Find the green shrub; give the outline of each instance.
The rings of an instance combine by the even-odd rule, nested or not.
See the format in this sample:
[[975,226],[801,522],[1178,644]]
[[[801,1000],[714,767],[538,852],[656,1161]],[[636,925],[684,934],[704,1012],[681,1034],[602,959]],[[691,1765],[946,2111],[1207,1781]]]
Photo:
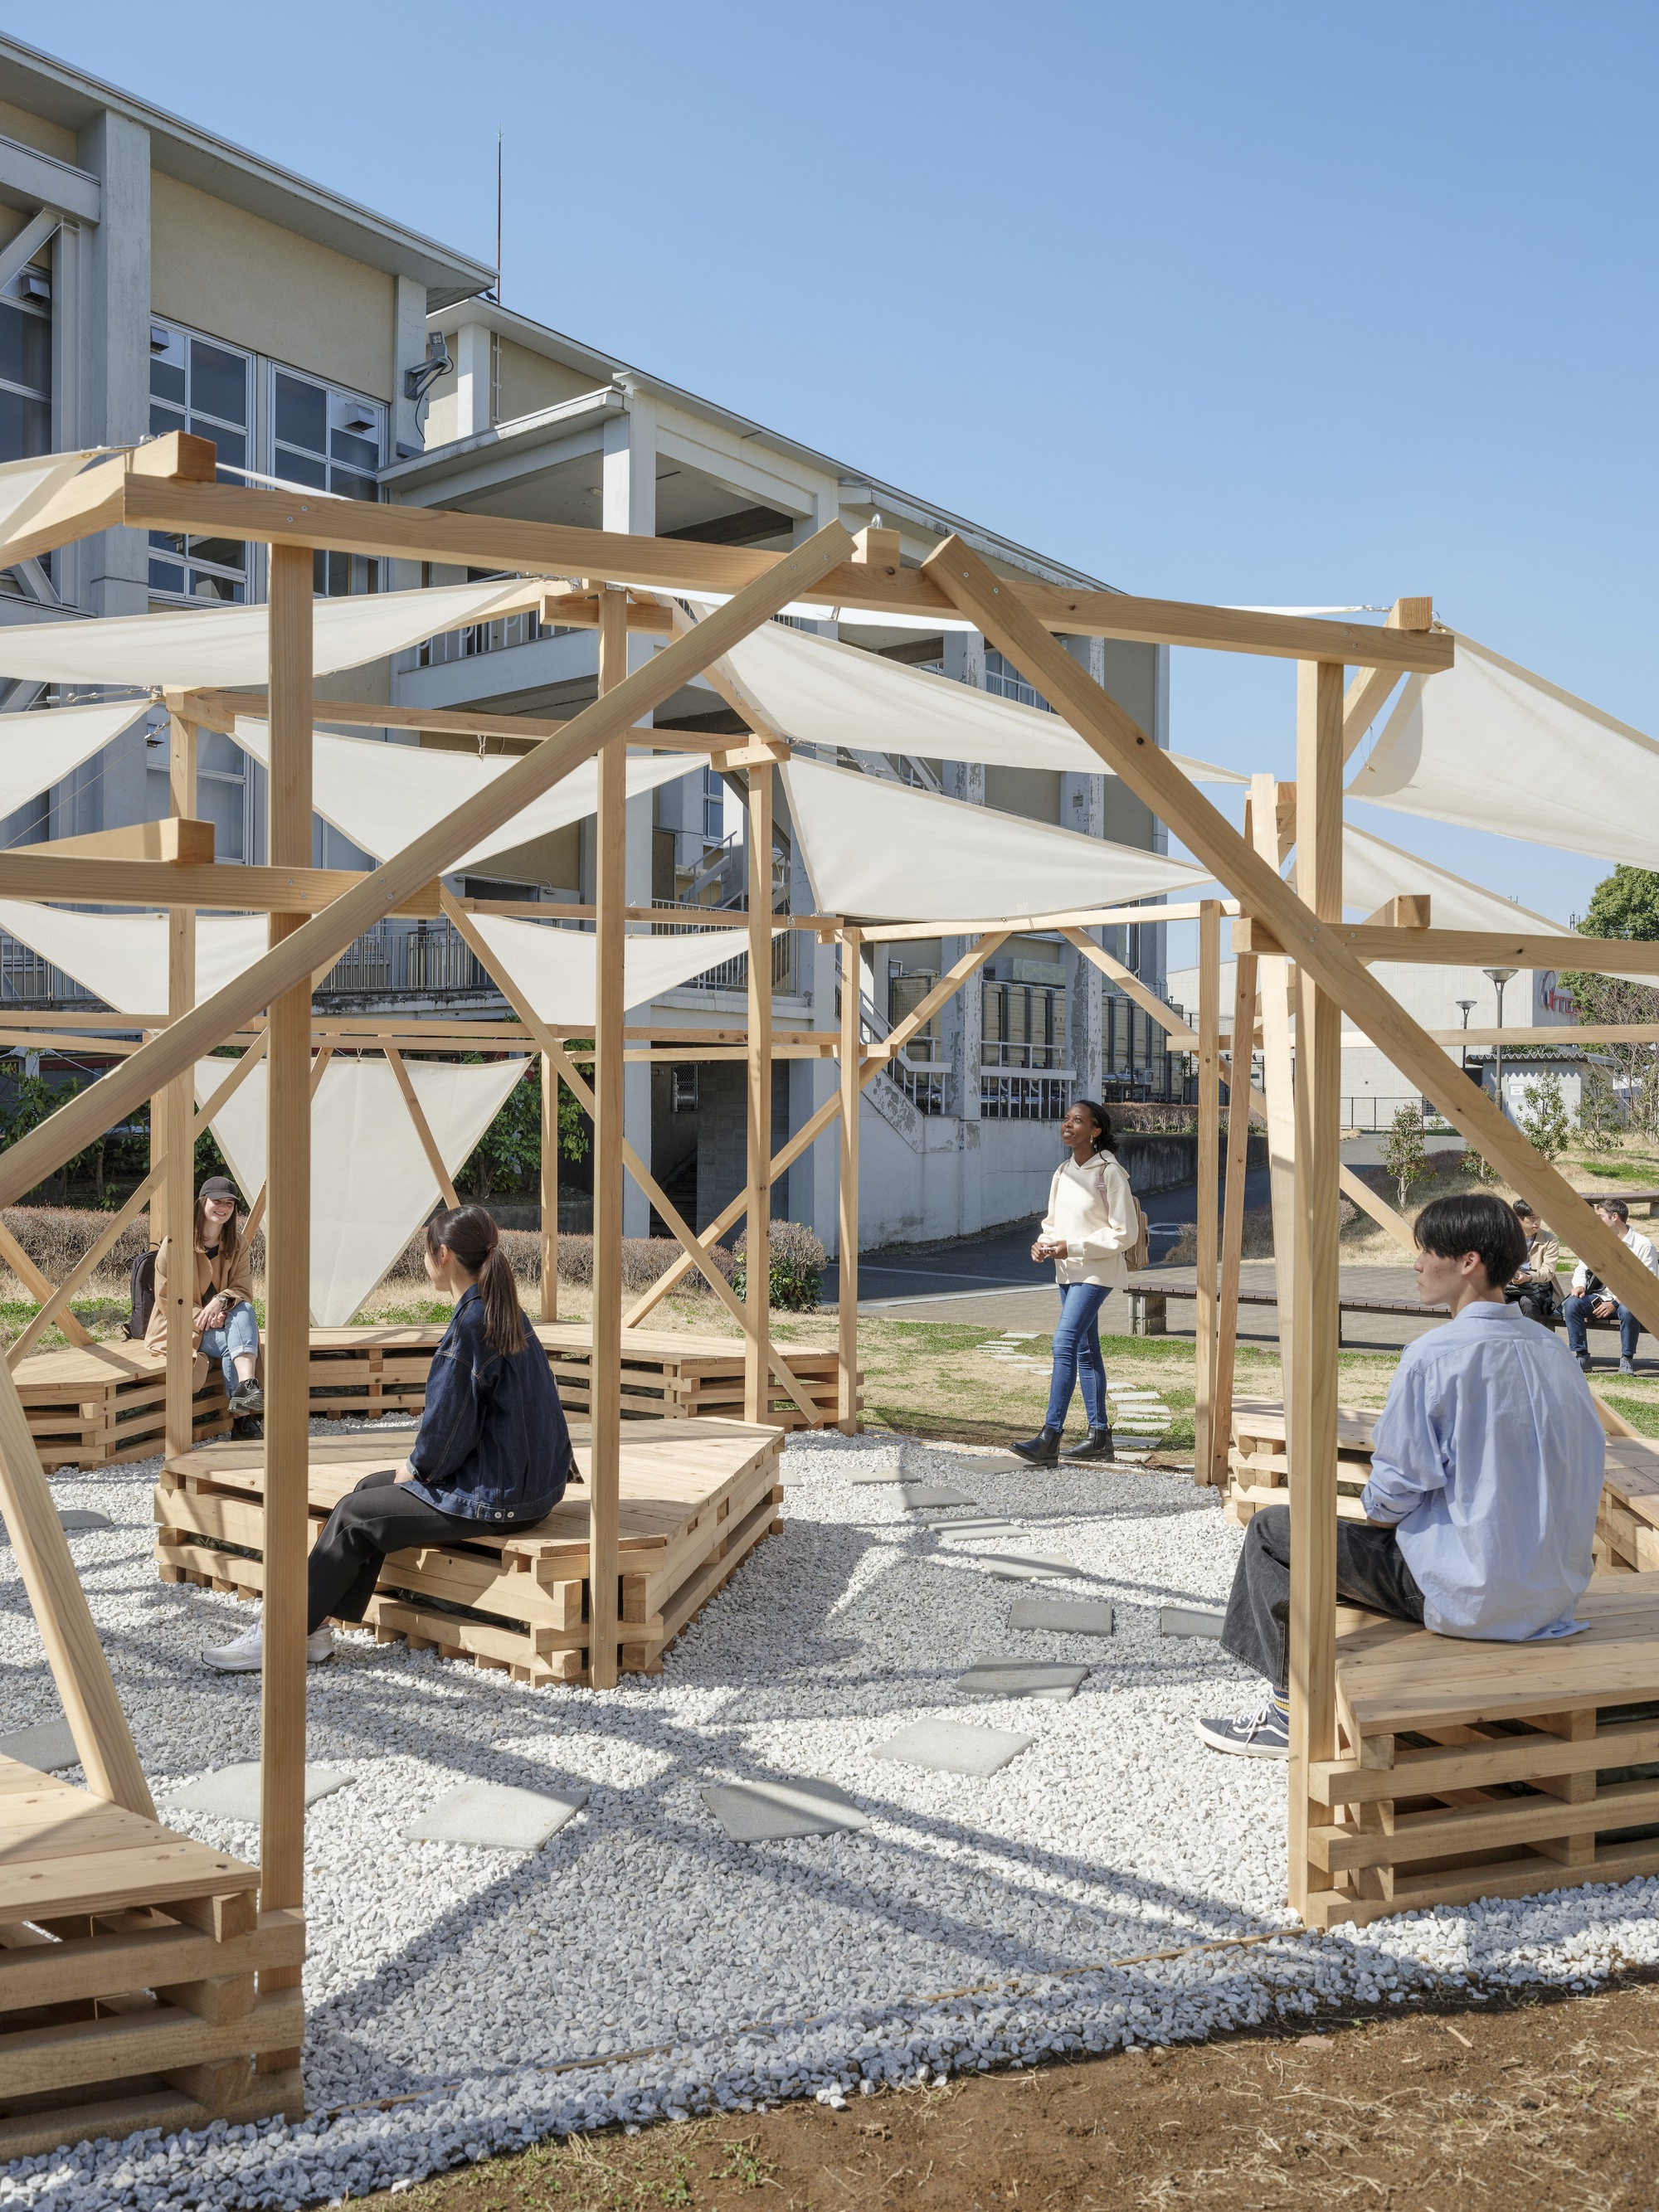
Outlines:
[[[775,1219],[770,1225],[771,1257],[769,1303],[774,1309],[802,1311],[815,1309],[820,1301],[825,1250],[818,1237],[805,1224]],[[736,1249],[732,1286],[740,1297],[746,1296],[745,1244],[740,1243]]]

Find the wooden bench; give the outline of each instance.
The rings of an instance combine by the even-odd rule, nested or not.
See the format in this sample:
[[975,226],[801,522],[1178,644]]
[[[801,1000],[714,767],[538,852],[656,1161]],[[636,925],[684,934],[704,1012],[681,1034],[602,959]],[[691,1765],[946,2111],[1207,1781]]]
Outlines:
[[297,2121],[305,2110],[297,2054],[305,2035],[301,1990],[256,1993],[256,1969],[300,1966],[305,1955],[305,1920],[298,1911],[258,1911],[257,1869],[9,1759],[0,1758],[0,2163],[77,2142],[156,2128],[167,2132],[283,2116]]
[[[30,1429],[46,1470],[71,1466],[88,1468],[153,1456],[164,1447],[166,1363],[137,1343],[118,1341],[31,1353],[12,1370]],[[228,1434],[231,1424],[222,1376],[216,1362],[202,1390],[195,1395],[194,1433],[198,1443]]]
[[[1195,1284],[1164,1283],[1142,1278],[1127,1285],[1130,1334],[1139,1337],[1168,1333],[1167,1304],[1170,1300],[1196,1300]],[[1339,1301],[1339,1340],[1341,1343],[1340,1316],[1352,1313],[1412,1317],[1449,1318],[1449,1309],[1442,1305],[1425,1305],[1415,1299],[1395,1300],[1344,1295]],[[1236,1302],[1241,1306],[1274,1307],[1279,1302],[1276,1292],[1240,1289]]]
[[1520,1644],[1442,1638],[1413,1625],[1339,1607],[1336,1682],[1342,1756],[1313,1765],[1308,1794],[1333,1817],[1310,1830],[1310,1925],[1320,1927],[1587,1883],[1620,1882],[1659,1872],[1659,1573],[1596,1575],[1580,1605],[1589,1628],[1570,1638]]
[[1597,1567],[1609,1571],[1659,1571],[1659,1443],[1640,1438],[1609,1437],[1607,1450],[1607,1469],[1595,1538]]
[[[660,1673],[663,1651],[764,1537],[779,1530],[781,1431],[707,1419],[630,1424],[622,1440],[620,1485],[619,1664],[625,1672]],[[579,1485],[534,1528],[500,1534],[483,1524],[463,1542],[389,1555],[363,1625],[378,1638],[503,1670],[530,1686],[587,1679],[590,1606],[587,1490]],[[251,1598],[264,1592],[263,1445],[214,1444],[167,1461],[155,1492],[160,1577]],[[332,1507],[368,1473],[395,1467],[413,1441],[413,1430],[311,1440],[309,1492],[312,1540]],[[587,1472],[586,1431],[574,1431],[578,1471]]]
[[[1224,1511],[1238,1525],[1244,1526],[1262,1507],[1289,1503],[1285,1412],[1282,1401],[1235,1396],[1228,1463],[1229,1480],[1223,1494]],[[1370,1474],[1373,1413],[1358,1409],[1338,1407],[1338,1517],[1364,1520],[1358,1496]]]

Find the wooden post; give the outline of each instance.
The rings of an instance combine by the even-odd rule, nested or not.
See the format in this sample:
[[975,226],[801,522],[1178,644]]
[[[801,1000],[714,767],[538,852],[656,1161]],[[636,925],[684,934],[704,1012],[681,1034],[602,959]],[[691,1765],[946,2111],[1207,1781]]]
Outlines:
[[1218,1231],[1219,1197],[1219,1073],[1220,902],[1201,901],[1199,921],[1199,1029],[1195,1337],[1194,1466],[1196,1479],[1207,1481],[1214,1461]]
[[769,763],[748,769],[747,878],[749,906],[748,1072],[745,1271],[747,1321],[744,1371],[744,1419],[753,1424],[766,1421],[769,1409],[769,1316],[771,1170],[772,1044],[771,933],[772,899],[773,769]]
[[1200,1465],[1198,1474],[1216,1487],[1227,1482],[1234,1387],[1243,1222],[1250,1115],[1250,1082],[1257,964],[1255,955],[1237,955],[1229,1091],[1229,1122],[1224,1195],[1214,1411],[1212,1426],[1212,1451],[1207,1477]]
[[839,1079],[841,1099],[837,1298],[840,1387],[838,1427],[845,1433],[856,1433],[860,1425],[857,1394],[858,1339],[859,1183],[860,1168],[859,1130],[861,1089],[861,932],[852,927],[842,932]]
[[543,1322],[556,1322],[558,1315],[558,1217],[559,1191],[557,1073],[550,1057],[541,1055],[540,1247],[540,1312]]
[[[1297,968],[1296,1226],[1291,1387],[1286,1399],[1291,1545],[1290,1622],[1291,1741],[1289,1888],[1291,1905],[1303,1911],[1310,1890],[1331,1887],[1331,1876],[1310,1863],[1307,1832],[1329,1814],[1309,1799],[1305,1784],[1310,1762],[1334,1758],[1336,1747],[1335,1648],[1339,1306],[1340,1022],[1340,1006]],[[1342,666],[1329,663],[1300,663],[1297,690],[1297,890],[1320,921],[1340,921],[1342,908]]]
[[[161,1148],[169,1161],[163,1224],[171,1246],[167,1308],[165,1443],[168,1455],[187,1452],[193,1444],[194,1147],[191,1133],[194,1114],[193,1077],[187,1072],[176,1078],[162,1093]],[[196,912],[191,905],[168,908],[168,1015],[176,1021],[191,1008],[195,998]],[[175,817],[193,818],[197,795],[198,732],[196,725],[175,714],[170,720],[170,813]]]
[[[310,1308],[311,991],[309,979],[274,1000],[269,1022],[264,1455],[264,1593],[261,1792],[261,1905],[265,1911],[303,1905]],[[307,549],[272,544],[270,550],[270,644],[268,858],[271,866],[309,866],[312,859],[313,556]],[[262,1989],[297,1985],[299,1968],[263,1970]],[[302,927],[304,916],[270,916],[271,945]]]
[[[1291,1397],[1294,1329],[1295,1149],[1296,1127],[1292,1089],[1292,1061],[1288,994],[1291,963],[1284,958],[1265,958],[1259,964],[1263,1043],[1263,1089],[1267,1115],[1282,1388],[1287,1406]],[[1249,832],[1256,851],[1277,872],[1283,861],[1277,815],[1279,787],[1273,776],[1259,775],[1252,778]]]
[[[596,933],[592,1318],[590,1375],[590,1681],[595,1689],[616,1686],[618,1676],[619,1564],[618,1547],[624,1079],[623,1049],[626,834],[625,737],[609,741],[599,753],[595,890]],[[608,588],[599,593],[599,689],[602,696],[627,676],[626,593]]]

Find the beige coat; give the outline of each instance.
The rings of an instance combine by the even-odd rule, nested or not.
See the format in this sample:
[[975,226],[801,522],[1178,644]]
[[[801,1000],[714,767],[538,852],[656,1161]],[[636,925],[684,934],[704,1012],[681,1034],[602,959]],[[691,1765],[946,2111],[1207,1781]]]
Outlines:
[[1069,1155],[1054,1173],[1047,1210],[1038,1236],[1043,1239],[1063,1239],[1067,1244],[1066,1258],[1054,1261],[1056,1281],[1061,1285],[1079,1282],[1110,1288],[1121,1287],[1128,1279],[1124,1254],[1135,1243],[1139,1222],[1127,1174],[1115,1156],[1103,1153],[1080,1168]]
[[[194,1293],[191,1301],[192,1312],[199,1311],[211,1297],[222,1291],[228,1293],[231,1304],[252,1301],[253,1293],[248,1245],[245,1238],[239,1242],[234,1264],[228,1264],[222,1249],[210,1256],[198,1248],[195,1252]],[[164,1358],[167,1341],[166,1298],[171,1261],[171,1239],[164,1239],[156,1255],[155,1279],[155,1299],[145,1334],[146,1350]],[[192,1389],[199,1390],[206,1383],[210,1363],[200,1349],[201,1329],[192,1328],[194,1368]]]

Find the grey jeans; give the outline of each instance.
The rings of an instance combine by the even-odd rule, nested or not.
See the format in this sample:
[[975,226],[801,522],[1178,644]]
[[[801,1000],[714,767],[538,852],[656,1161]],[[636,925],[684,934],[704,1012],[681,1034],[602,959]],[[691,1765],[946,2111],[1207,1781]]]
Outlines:
[[[1230,1595],[1220,1642],[1225,1650],[1271,1682],[1280,1697],[1288,1694],[1288,1629],[1290,1598],[1291,1515],[1289,1506],[1272,1506],[1257,1512],[1249,1524]],[[1339,1601],[1403,1620],[1422,1622],[1425,1600],[1401,1551],[1395,1529],[1340,1519],[1337,1524],[1336,1586]]]

